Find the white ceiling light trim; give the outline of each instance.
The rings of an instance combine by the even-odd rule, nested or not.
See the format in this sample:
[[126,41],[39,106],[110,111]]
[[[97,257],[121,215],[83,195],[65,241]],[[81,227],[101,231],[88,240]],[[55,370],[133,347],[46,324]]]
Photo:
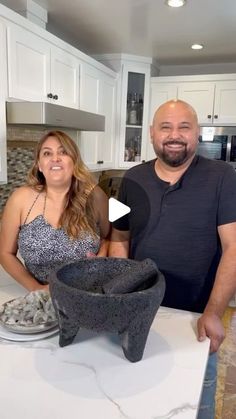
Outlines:
[[201,44],[194,44],[190,47],[194,50],[199,50],[203,49],[203,45]]
[[179,7],[183,6],[186,2],[186,0],[166,0],[166,4],[171,7]]

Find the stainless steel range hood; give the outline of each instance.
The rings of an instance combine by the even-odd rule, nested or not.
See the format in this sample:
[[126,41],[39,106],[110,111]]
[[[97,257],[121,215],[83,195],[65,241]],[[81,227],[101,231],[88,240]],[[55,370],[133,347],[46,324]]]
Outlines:
[[105,116],[84,111],[44,102],[7,102],[6,104],[7,124],[26,125],[39,125],[47,127],[70,128],[85,131],[105,131]]

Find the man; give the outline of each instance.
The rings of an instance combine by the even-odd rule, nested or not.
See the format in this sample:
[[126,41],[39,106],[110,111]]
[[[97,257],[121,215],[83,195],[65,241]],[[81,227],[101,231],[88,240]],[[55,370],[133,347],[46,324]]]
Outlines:
[[[207,335],[210,339],[210,351],[215,354],[224,338],[224,331],[221,319],[230,299],[236,291],[236,173],[230,165],[221,161],[209,160],[196,155],[199,135],[199,127],[196,113],[190,105],[180,100],[172,100],[160,106],[154,115],[153,124],[150,129],[151,137],[157,159],[135,167],[127,171],[121,186],[119,200],[131,208],[130,214],[118,220],[113,224],[112,241],[110,247],[110,256],[121,257],[128,257],[140,260],[149,257],[153,259],[166,278],[166,292],[162,305],[202,313],[198,321],[198,340],[204,340]],[[198,418],[214,419],[214,400],[216,376],[216,356],[209,356],[209,372],[208,393],[204,391]]]

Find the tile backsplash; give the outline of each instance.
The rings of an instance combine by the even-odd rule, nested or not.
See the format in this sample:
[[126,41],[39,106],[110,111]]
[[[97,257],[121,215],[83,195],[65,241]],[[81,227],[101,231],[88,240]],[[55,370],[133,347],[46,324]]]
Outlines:
[[16,147],[7,147],[7,155],[8,177],[8,183],[4,185],[0,185],[0,197],[1,195],[0,204],[0,211],[1,213],[7,199],[12,191],[17,187],[25,183],[26,175],[31,165],[33,159],[34,149],[29,147],[25,148],[14,146]]
[[[7,155],[8,183],[0,186],[0,215],[2,211],[7,199],[12,191],[19,186],[24,184],[25,182],[28,171],[33,161],[35,145],[49,130],[59,129],[55,127],[50,128],[31,126],[29,127],[9,126],[7,128]],[[63,129],[67,134],[77,142],[78,134],[77,130],[71,130]]]
[[45,131],[44,129],[33,129],[13,127],[8,127],[7,132],[7,157],[8,179],[8,183],[0,186],[0,213],[1,213],[5,204],[7,199],[12,191],[19,186],[25,183],[26,176],[31,165],[33,160],[34,155],[35,143],[44,135]]
[[[12,191],[25,183],[26,177],[33,161],[35,145],[48,130],[41,128],[42,129],[36,128],[8,127],[7,132],[7,156],[8,178],[8,183],[0,186],[0,214],[1,214],[7,199]],[[97,181],[100,182],[102,187],[109,196],[117,197],[117,193],[119,188],[120,178],[125,173],[122,171],[108,171],[106,172],[95,172],[94,175]],[[66,132],[77,142],[77,133],[73,130],[62,130]]]

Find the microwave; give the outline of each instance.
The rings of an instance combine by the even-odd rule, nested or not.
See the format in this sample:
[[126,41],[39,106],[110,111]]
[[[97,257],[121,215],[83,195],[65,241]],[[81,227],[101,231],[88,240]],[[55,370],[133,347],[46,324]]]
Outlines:
[[200,129],[199,143],[198,145],[197,154],[211,159],[222,160],[226,161],[230,164],[236,169],[236,127],[225,127],[201,126]]

